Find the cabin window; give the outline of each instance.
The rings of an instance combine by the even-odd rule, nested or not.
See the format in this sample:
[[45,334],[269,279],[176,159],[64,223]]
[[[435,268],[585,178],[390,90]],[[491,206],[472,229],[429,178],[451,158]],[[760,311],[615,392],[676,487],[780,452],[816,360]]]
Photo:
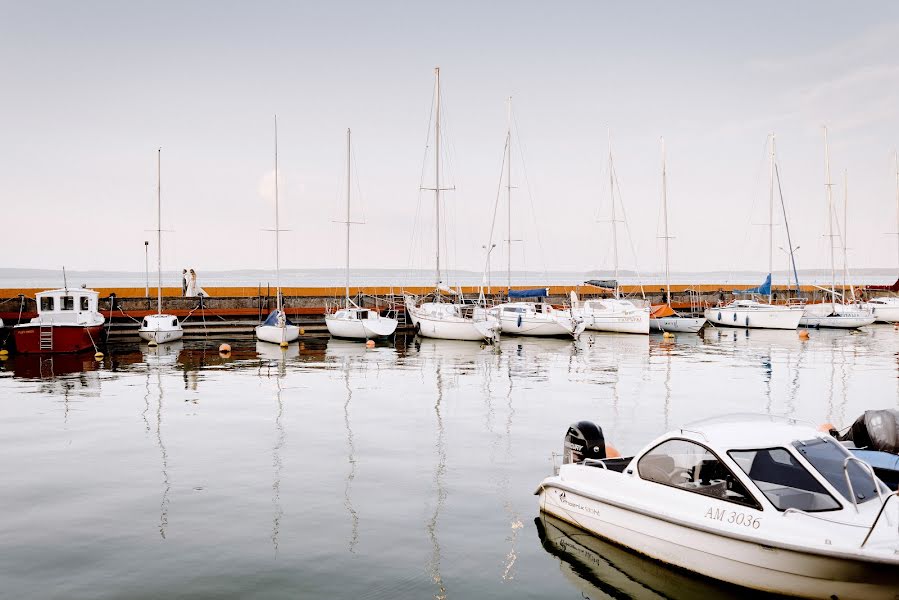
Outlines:
[[512,313],[524,313],[526,309],[519,307],[506,307],[502,310],[505,312]]
[[178,323],[177,318],[173,318],[171,323],[172,327],[177,327],[178,325]]
[[40,302],[40,311],[54,311],[54,298],[51,296],[44,296],[46,297],[41,297]]
[[685,440],[675,439],[663,442],[645,454],[638,462],[638,473],[643,479],[755,508],[760,508],[755,500],[742,484],[733,474],[710,450],[699,444]]
[[771,448],[759,450],[732,451],[728,454],[752,480],[774,506],[781,511],[792,508],[810,512],[836,510],[842,507],[813,476],[796,459],[786,448]]
[[142,327],[146,329],[147,328],[149,327],[148,321],[145,317],[142,322]]
[[83,311],[88,311],[89,309],[89,298],[85,296],[81,296],[83,297],[80,297],[80,310]]
[[[843,468],[844,462],[850,453],[837,443],[826,438],[820,438],[804,441],[797,441],[792,444],[812,466],[838,491],[851,502],[849,488],[846,483],[846,475]],[[862,467],[857,461],[850,460],[846,467],[856,498],[856,502],[860,504],[878,497],[875,481],[867,470]],[[885,494],[890,493],[888,489],[881,487],[881,492]]]
[[60,298],[61,302],[61,310],[68,311],[74,310],[74,298],[71,296],[63,296]]

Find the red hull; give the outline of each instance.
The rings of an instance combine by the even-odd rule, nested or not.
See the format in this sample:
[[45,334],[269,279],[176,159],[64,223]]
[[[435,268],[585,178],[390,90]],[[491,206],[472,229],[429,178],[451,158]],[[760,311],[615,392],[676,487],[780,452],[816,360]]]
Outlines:
[[94,348],[96,344],[100,344],[103,325],[87,327],[83,326],[76,326],[56,325],[43,328],[45,332],[50,330],[49,345],[46,338],[42,348],[41,339],[41,327],[37,325],[14,328],[14,337],[17,351],[23,353],[45,354],[58,353],[72,353]]

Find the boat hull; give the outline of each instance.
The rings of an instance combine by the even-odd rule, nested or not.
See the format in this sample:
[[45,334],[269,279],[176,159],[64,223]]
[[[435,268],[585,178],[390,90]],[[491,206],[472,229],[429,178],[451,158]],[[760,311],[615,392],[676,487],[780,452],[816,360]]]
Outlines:
[[725,307],[706,308],[705,315],[708,322],[718,326],[746,328],[793,330],[797,329],[804,312],[801,307],[793,308],[776,308],[763,310]]
[[[90,326],[61,324],[45,326],[27,324],[14,326],[14,337],[17,351],[21,353],[36,354],[73,353],[95,348],[102,340],[103,324]],[[42,345],[42,330],[49,333]]]
[[570,325],[560,320],[552,319],[536,319],[524,317],[520,320],[503,316],[499,320],[502,333],[511,335],[545,337],[563,337],[576,336],[584,330],[582,326],[578,332],[578,323],[569,318]]
[[424,316],[418,316],[416,326],[418,333],[424,337],[439,339],[469,341],[493,341],[500,328],[496,322],[482,321],[476,321],[469,319],[436,319]]
[[539,492],[541,510],[590,533],[611,541],[658,561],[718,580],[761,591],[810,598],[838,597],[842,599],[895,599],[897,580],[895,565],[846,559],[766,546],[755,541],[725,537],[709,531],[690,527],[581,494],[568,487],[562,488],[544,483]]
[[823,317],[815,316],[803,316],[800,320],[800,325],[804,327],[827,328],[850,329],[855,329],[873,324],[876,321],[874,317],[842,315],[832,315]]
[[645,335],[649,333],[649,316],[648,311],[645,314],[639,313],[635,315],[618,315],[596,316],[589,320],[585,328],[594,331],[620,333],[641,334]]
[[281,327],[270,325],[260,325],[255,328],[256,338],[261,341],[270,343],[279,344],[283,342],[289,343],[297,340],[299,336],[299,328],[294,325],[288,325]]
[[895,323],[899,322],[899,303],[892,305],[882,305],[870,303],[863,306],[872,311],[875,318],[875,322],[882,323]]
[[394,319],[383,317],[376,319],[344,319],[332,318],[330,314],[326,319],[326,325],[331,336],[340,338],[364,340],[381,337],[387,337],[393,334],[397,328],[398,322]]
[[168,343],[182,339],[184,334],[182,326],[178,323],[177,318],[171,315],[158,314],[145,317],[138,331],[139,337],[143,340],[160,344]]
[[650,318],[650,329],[654,331],[684,333],[698,333],[706,323],[706,319],[701,317],[697,318],[670,316],[671,317]]

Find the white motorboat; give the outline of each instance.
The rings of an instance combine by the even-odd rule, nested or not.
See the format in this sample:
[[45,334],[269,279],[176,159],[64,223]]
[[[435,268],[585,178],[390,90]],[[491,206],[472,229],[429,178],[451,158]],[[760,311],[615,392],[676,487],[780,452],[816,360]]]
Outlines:
[[665,253],[665,281],[666,287],[665,304],[651,306],[651,310],[649,322],[650,329],[663,332],[690,333],[696,333],[700,331],[707,320],[703,317],[686,317],[676,312],[671,305],[670,267],[669,252],[669,243],[670,237],[668,231],[667,178],[667,169],[666,165],[664,140],[662,140],[662,198],[663,220],[663,234]]
[[275,343],[285,347],[291,342],[296,341],[299,336],[299,328],[290,322],[283,308],[283,299],[280,282],[280,240],[278,186],[277,116],[275,116],[274,126],[275,130],[275,151],[274,190],[276,253],[276,309],[269,314],[264,322],[255,328],[255,335],[258,340],[270,343]]
[[157,286],[157,313],[145,316],[141,322],[138,332],[139,337],[152,345],[156,345],[176,341],[183,337],[183,328],[175,315],[162,314],[162,294],[161,243],[162,239],[161,218],[161,149],[158,149],[157,158],[157,273],[158,277]]
[[[435,178],[433,190],[435,194],[436,254],[434,301],[423,301],[410,294],[404,294],[404,303],[407,314],[420,335],[431,338],[468,341],[495,341],[499,338],[500,330],[498,321],[481,306],[465,303],[461,293],[450,289],[442,283],[440,234],[441,228],[441,192],[446,189],[441,187],[441,156],[440,133],[441,122],[440,103],[440,69],[435,67]],[[444,291],[454,297],[452,302],[444,302]]]
[[863,307],[872,311],[875,321],[879,323],[894,323],[899,322],[899,298],[895,297],[879,297],[871,299],[867,302],[863,303]]
[[870,468],[827,434],[792,420],[762,415],[737,415],[692,423],[657,438],[632,458],[606,458],[603,431],[586,420],[570,426],[563,444],[563,463],[556,474],[543,480],[536,492],[541,510],[586,531],[668,565],[755,590],[808,598],[894,599],[899,583],[899,499],[878,480]]
[[387,316],[382,316],[376,311],[359,307],[350,299],[349,278],[350,254],[350,227],[353,223],[351,218],[351,130],[347,128],[347,191],[346,214],[346,265],[345,270],[346,276],[345,289],[344,308],[335,312],[327,314],[325,318],[327,328],[330,334],[336,337],[367,340],[373,338],[390,336],[394,333],[398,325],[397,319]]
[[804,327],[813,327],[854,329],[869,325],[875,322],[875,315],[870,311],[856,305],[836,303],[822,303],[806,304],[799,324]]
[[718,326],[750,328],[796,330],[804,314],[803,305],[775,305],[763,303],[750,299],[738,299],[728,304],[709,308],[705,310],[705,316],[708,322]]
[[650,309],[649,304],[644,301],[635,301],[618,298],[598,298],[579,301],[575,293],[571,291],[571,311],[574,318],[582,319],[588,330],[619,333],[648,334]]
[[571,336],[576,339],[586,328],[586,323],[581,319],[573,317],[570,310],[557,309],[548,303],[540,302],[507,302],[491,308],[489,312],[493,314],[498,320],[502,333],[506,334],[530,336]]

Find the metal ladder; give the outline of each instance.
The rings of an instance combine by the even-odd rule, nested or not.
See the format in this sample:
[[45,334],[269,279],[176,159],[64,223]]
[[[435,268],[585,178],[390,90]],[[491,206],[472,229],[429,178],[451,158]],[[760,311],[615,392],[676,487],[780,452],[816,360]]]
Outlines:
[[39,344],[40,350],[47,350],[52,351],[53,347],[53,330],[52,326],[41,325],[39,331]]

